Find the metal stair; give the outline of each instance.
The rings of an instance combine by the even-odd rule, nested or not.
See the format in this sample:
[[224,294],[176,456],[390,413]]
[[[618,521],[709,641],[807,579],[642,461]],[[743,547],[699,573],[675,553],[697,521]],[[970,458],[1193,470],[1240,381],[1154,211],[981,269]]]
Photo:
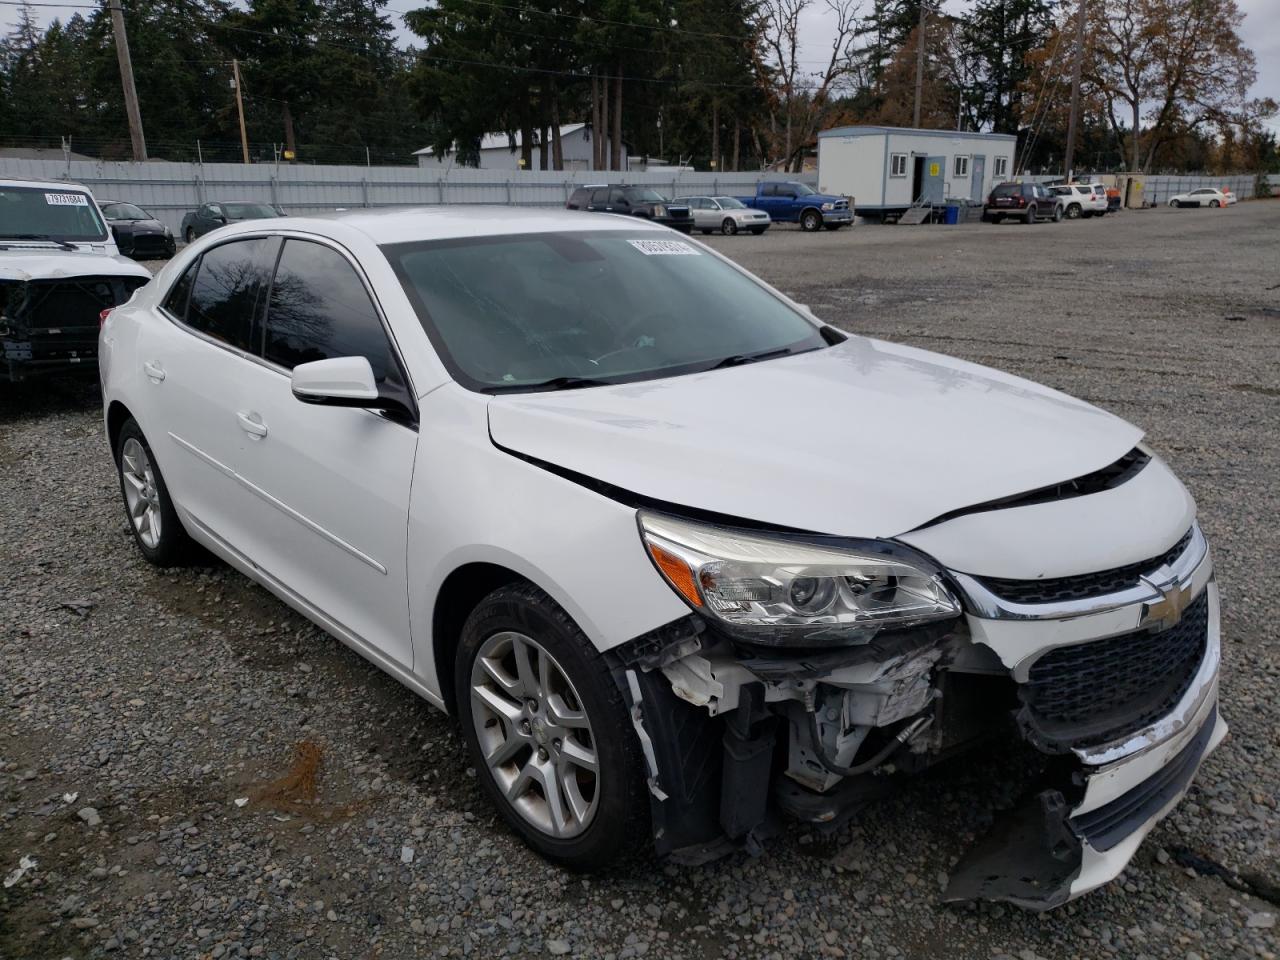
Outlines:
[[897,223],[901,225],[916,225],[930,221],[932,217],[932,205],[924,202],[917,202],[900,216]]

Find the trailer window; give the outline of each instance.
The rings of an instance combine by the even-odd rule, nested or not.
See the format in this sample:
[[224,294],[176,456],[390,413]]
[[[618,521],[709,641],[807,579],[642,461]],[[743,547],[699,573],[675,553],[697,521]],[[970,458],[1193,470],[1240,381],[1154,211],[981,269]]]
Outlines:
[[904,153],[896,153],[890,155],[890,177],[905,177],[907,174],[908,160],[908,155]]
[[954,159],[954,177],[964,177],[968,176],[969,172],[970,157],[966,156],[956,156]]
[[994,176],[999,177],[1008,175],[1008,157],[999,156],[995,158],[994,165]]

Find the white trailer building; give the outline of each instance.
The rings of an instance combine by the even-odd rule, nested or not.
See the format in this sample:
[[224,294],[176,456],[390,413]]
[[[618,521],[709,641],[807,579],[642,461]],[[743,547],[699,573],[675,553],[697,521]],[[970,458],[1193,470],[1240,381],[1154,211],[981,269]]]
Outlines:
[[818,142],[818,189],[821,193],[851,196],[858,214],[898,215],[916,202],[942,204],[951,199],[981,203],[994,185],[1012,177],[1016,139],[1015,135],[875,126],[845,126],[820,132]]

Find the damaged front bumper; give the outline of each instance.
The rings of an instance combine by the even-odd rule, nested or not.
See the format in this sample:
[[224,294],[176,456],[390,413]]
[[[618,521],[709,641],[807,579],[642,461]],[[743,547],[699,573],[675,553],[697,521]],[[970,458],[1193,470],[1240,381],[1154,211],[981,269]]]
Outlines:
[[615,651],[613,662],[648,763],[655,844],[660,855],[696,863],[736,849],[758,851],[777,813],[819,823],[837,823],[892,789],[887,772],[923,769],[987,737],[1014,736],[1045,760],[1044,784],[996,824],[955,866],[943,900],[1003,900],[1033,909],[1049,909],[1107,883],[1123,870],[1148,832],[1184,797],[1201,763],[1228,732],[1217,705],[1221,615],[1207,544],[1194,526],[1176,554],[1130,589],[1065,604],[1006,603],[975,578],[953,575],[967,614],[949,628],[883,633],[862,647],[784,656],[733,643],[693,615]]

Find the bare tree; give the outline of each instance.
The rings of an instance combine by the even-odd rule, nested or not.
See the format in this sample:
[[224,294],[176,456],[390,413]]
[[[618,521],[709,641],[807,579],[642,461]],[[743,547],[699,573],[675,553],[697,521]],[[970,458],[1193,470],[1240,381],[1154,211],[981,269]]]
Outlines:
[[831,32],[830,52],[821,71],[807,72],[803,69],[799,39],[799,25],[802,14],[811,6],[812,0],[763,0],[759,7],[757,25],[761,47],[760,75],[766,79],[770,101],[769,152],[775,161],[781,161],[786,169],[798,172],[802,167],[804,150],[814,139],[832,97],[854,73],[853,47],[861,0],[822,0],[836,19]]

